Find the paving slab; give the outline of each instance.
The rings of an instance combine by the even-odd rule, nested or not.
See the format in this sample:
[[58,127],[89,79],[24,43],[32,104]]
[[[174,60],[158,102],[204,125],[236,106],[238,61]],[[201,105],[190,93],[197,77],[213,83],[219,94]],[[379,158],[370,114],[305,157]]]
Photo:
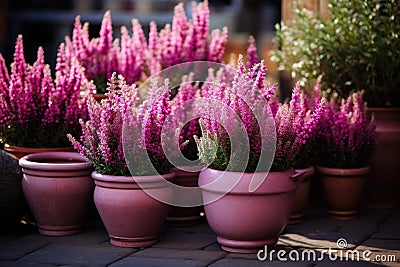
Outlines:
[[31,263],[27,262],[11,261],[0,261],[0,267],[30,267],[28,266],[37,267],[55,267],[60,265],[52,264],[47,264]]
[[169,249],[163,248],[158,248],[152,247],[154,248],[149,248],[136,252],[129,257],[140,257],[153,258],[176,259],[183,259],[198,260],[209,264],[220,259],[224,257],[227,253],[221,250],[217,251],[192,250]]
[[218,245],[218,242],[215,242],[210,245],[204,248],[203,249],[203,250],[208,251],[221,251],[221,247],[219,243]]
[[375,251],[396,250],[400,252],[400,240],[395,240],[389,239],[391,240],[377,239],[368,239],[360,245],[357,249],[367,249]]
[[203,262],[198,260],[182,259],[166,259],[156,258],[134,257],[129,257],[124,259],[123,259],[112,264],[108,267],[129,267],[133,266],[148,267],[161,267],[159,266],[168,267],[202,267],[207,266],[207,262]]
[[307,266],[311,267],[312,265],[311,263],[305,262],[292,262],[286,261],[288,262],[270,261],[262,261],[256,260],[240,259],[226,258],[218,261],[211,265],[209,266],[212,267],[247,267],[251,266],[252,267],[263,266],[261,267],[270,266],[278,266],[283,267],[288,266],[292,267],[297,266]]
[[64,265],[91,266],[105,266],[129,255],[137,251],[136,249],[115,247],[107,244],[93,245],[94,246],[86,245],[80,245],[79,243],[74,245],[68,244],[64,245],[56,244],[51,244],[20,259],[20,262]]
[[36,238],[36,234],[32,234],[25,236],[21,237],[5,242],[0,243],[0,260],[16,260],[28,254],[38,250],[45,247],[51,243],[40,238]]
[[173,232],[169,232],[164,234],[159,238],[159,242],[152,247],[159,248],[169,248],[187,250],[192,250],[201,249],[206,247],[216,242],[216,238],[215,234],[209,234],[191,233]]

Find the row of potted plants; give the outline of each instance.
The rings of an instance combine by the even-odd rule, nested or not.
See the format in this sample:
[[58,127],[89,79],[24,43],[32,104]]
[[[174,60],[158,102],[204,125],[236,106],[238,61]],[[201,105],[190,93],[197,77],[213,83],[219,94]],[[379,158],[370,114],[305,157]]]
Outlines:
[[[329,101],[316,95],[313,104],[297,86],[293,89],[293,98],[289,103],[281,104],[274,99],[275,86],[264,86],[266,69],[263,62],[255,64],[248,70],[240,57],[237,70],[227,83],[228,72],[213,78],[213,84],[204,83],[201,88],[202,95],[230,107],[226,110],[220,106],[207,106],[206,117],[199,120],[203,135],[195,138],[201,162],[209,166],[200,172],[199,183],[205,205],[205,213],[211,228],[216,232],[218,241],[225,250],[245,253],[258,251],[265,244],[276,244],[280,232],[285,228],[292,211],[295,192],[306,171],[294,170],[296,160],[309,165],[314,164],[312,155],[307,162],[300,159],[302,153],[315,153],[321,159],[317,168],[320,172],[335,176],[341,175],[354,176],[359,180],[362,173],[340,169],[337,175],[332,167],[351,168],[364,167],[368,156],[376,145],[375,127],[367,118],[361,94],[356,93],[340,104],[333,99]],[[173,191],[167,181],[173,178],[174,174],[162,148],[162,127],[177,127],[174,123],[164,124],[171,110],[170,91],[167,81],[161,84],[154,80],[148,96],[143,100],[139,99],[137,86],[126,83],[121,76],[114,75],[109,85],[109,94],[100,103],[91,98],[88,103],[89,120],[81,122],[83,136],[77,141],[72,135],[68,135],[76,150],[93,163],[95,171],[92,175],[95,181],[94,201],[114,245],[140,247],[154,244],[170,207],[148,195],[154,193],[161,196],[167,203],[173,196]],[[34,154],[21,159],[26,181],[31,173],[26,161],[44,154]],[[352,215],[355,211],[340,206],[329,209],[335,215]],[[242,142],[240,128],[241,123],[244,127],[248,144]],[[242,159],[246,146],[249,154],[248,161]],[[258,185],[251,189],[254,178]],[[343,190],[349,190],[350,186],[344,186]]]
[[[91,175],[95,182],[95,192],[91,183],[76,187],[85,191],[86,200],[93,194],[96,206],[114,245],[140,247],[154,244],[168,212],[170,200],[175,197],[170,182],[175,174],[165,152],[165,141],[178,140],[175,148],[183,151],[186,157],[194,159],[198,156],[201,163],[207,165],[199,174],[199,185],[208,222],[217,235],[218,241],[225,250],[236,252],[253,252],[267,244],[275,244],[280,233],[286,225],[292,212],[296,189],[310,171],[305,169],[318,164],[317,171],[337,176],[332,168],[361,169],[348,175],[360,176],[368,164],[368,157],[376,146],[376,133],[374,124],[368,119],[361,93],[355,93],[346,98],[328,97],[320,93],[318,82],[310,99],[296,84],[290,102],[281,104],[275,99],[276,85],[266,86],[266,65],[257,59],[253,40],[251,40],[246,63],[241,58],[233,67],[210,70],[206,81],[198,82],[189,75],[183,78],[183,82],[175,96],[167,80],[152,79],[149,88],[143,93],[138,86],[122,75],[113,74],[110,78],[105,99],[96,102],[91,96],[95,87],[88,79],[85,71],[96,69],[112,70],[101,66],[113,58],[128,60],[127,47],[141,50],[133,44],[139,40],[147,50],[151,45],[146,45],[139,29],[135,38],[123,34],[125,43],[119,51],[114,40],[116,54],[124,52],[124,56],[111,56],[97,57],[111,42],[109,13],[105,15],[100,39],[87,39],[87,28],[76,21],[73,41],[60,45],[56,69],[56,79],[53,85],[49,68],[44,64],[43,51],[39,49],[37,62],[32,66],[25,63],[21,36],[17,41],[11,75],[0,57],[0,137],[7,142],[24,142],[14,138],[22,134],[31,143],[34,135],[67,136],[82,157],[75,154],[31,154],[20,160],[24,173],[24,190],[28,200],[40,205],[31,207],[42,233],[55,235],[76,233],[81,225],[72,219],[65,226],[57,222],[56,228],[38,218],[47,207],[57,211],[56,205],[49,204],[48,197],[28,191],[35,188],[46,192],[54,189],[45,189],[51,182],[60,180],[54,172],[60,168],[78,168],[79,164],[85,167],[75,175],[66,175],[91,181],[89,175],[92,165],[95,171]],[[165,47],[175,47],[178,55],[190,51],[222,51],[226,37],[220,36],[208,45],[194,41],[197,37],[204,41],[208,23],[195,24],[197,20],[208,21],[207,4],[195,6],[198,10],[190,24],[178,5],[171,32],[168,26],[158,35],[153,31],[149,39],[158,37],[167,39]],[[194,99],[191,114],[202,114],[202,118],[192,120],[180,131],[179,106]],[[45,171],[51,175],[41,184],[34,181],[38,170],[51,155],[55,155],[52,166]],[[65,205],[75,190],[72,186],[55,186],[66,191],[59,191],[53,196]],[[354,214],[354,207],[329,207],[330,212],[342,218]],[[179,46],[176,40],[183,29],[186,36],[193,36],[188,48],[183,40]],[[80,66],[91,50],[93,58],[85,69]],[[158,52],[150,58],[161,58],[164,51],[156,46]],[[182,61],[176,58],[166,61],[174,64]],[[165,132],[176,132],[176,136],[165,136]],[[186,55],[183,59],[194,60],[199,59]],[[203,28],[194,34],[193,26]],[[45,147],[51,138],[41,140]],[[37,127],[29,132],[30,123]],[[169,120],[169,114],[175,114],[175,119]],[[140,25],[134,21],[135,30]],[[206,98],[208,105],[200,102]],[[333,187],[326,182],[328,190]]]
[[379,147],[372,156],[370,173],[367,186],[368,196],[367,203],[369,207],[382,208],[398,207],[400,200],[397,190],[400,184],[397,173],[397,162],[400,155],[400,104],[399,100],[400,92],[400,76],[398,75],[400,50],[400,38],[398,34],[400,30],[400,2],[392,0],[384,1],[374,0],[370,1],[358,0],[353,1],[337,0],[328,0],[327,10],[321,10],[321,14],[300,7],[298,3],[293,4],[294,19],[277,24],[275,41],[279,48],[273,51],[271,60],[277,63],[279,70],[289,71],[293,78],[300,81],[302,85],[311,90],[318,77],[322,75],[321,84],[321,90],[330,93],[337,92],[342,98],[346,98],[354,91],[364,91],[365,100],[369,103],[367,112],[376,119],[377,129],[379,133]]

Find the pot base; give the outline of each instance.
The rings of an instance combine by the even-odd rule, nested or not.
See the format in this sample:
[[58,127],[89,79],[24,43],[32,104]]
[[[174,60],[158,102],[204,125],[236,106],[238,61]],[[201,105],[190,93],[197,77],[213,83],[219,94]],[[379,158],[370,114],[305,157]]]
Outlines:
[[300,214],[292,214],[289,219],[288,224],[290,224],[290,225],[302,223],[304,221],[303,217],[303,213],[298,213]]
[[153,236],[138,238],[134,238],[118,237],[109,235],[110,239],[110,243],[115,246],[122,247],[137,248],[144,247],[148,247],[154,245],[157,241],[157,237],[159,236]]
[[38,230],[40,234],[48,236],[65,236],[78,234],[82,232],[82,227],[81,225],[71,226],[54,226],[42,225],[38,224]]
[[173,226],[184,227],[189,226],[193,226],[200,223],[201,219],[201,218],[200,214],[199,216],[193,215],[195,216],[191,216],[173,217],[167,217],[166,220],[169,225]]
[[278,241],[278,237],[273,238],[264,240],[246,241],[234,240],[228,239],[218,236],[216,241],[220,244],[222,249],[229,252],[238,253],[256,253],[266,245],[275,245]]
[[337,220],[351,220],[356,218],[358,213],[358,210],[346,211],[341,211],[329,210],[328,208],[327,212],[329,213],[329,218]]

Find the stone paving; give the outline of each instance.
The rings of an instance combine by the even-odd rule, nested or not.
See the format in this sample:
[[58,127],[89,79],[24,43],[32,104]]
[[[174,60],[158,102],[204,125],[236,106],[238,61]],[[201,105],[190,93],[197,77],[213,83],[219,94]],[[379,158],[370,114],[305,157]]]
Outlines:
[[[108,266],[113,267],[136,266],[199,266],[224,267],[259,266],[390,266],[400,266],[400,209],[384,210],[363,210],[358,218],[350,221],[341,221],[329,219],[321,208],[306,209],[304,222],[300,224],[287,226],[275,247],[268,247],[269,254],[260,253],[261,258],[266,255],[266,260],[262,261],[257,258],[257,254],[245,254],[229,253],[222,250],[216,241],[216,236],[209,227],[205,219],[199,224],[191,227],[173,227],[166,223],[158,243],[151,247],[139,249],[115,247],[109,244],[107,234],[98,216],[93,216],[83,232],[77,235],[62,237],[49,237],[38,234],[36,228],[31,225],[22,225],[14,229],[0,232],[0,266],[41,266],[45,267],[58,266]],[[337,240],[341,238],[345,239],[348,246],[338,251]],[[371,261],[363,260],[362,255],[363,251]],[[350,260],[355,257],[359,253],[361,261]],[[300,261],[291,261],[298,256]],[[337,251],[326,252],[330,248]],[[345,261],[345,254],[350,259]],[[339,255],[344,255],[342,261]]]

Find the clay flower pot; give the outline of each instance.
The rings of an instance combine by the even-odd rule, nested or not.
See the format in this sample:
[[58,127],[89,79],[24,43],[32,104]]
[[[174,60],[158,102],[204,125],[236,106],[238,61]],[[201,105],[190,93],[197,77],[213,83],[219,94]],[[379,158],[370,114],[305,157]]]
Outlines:
[[[137,176],[134,178],[130,176],[121,176],[103,175],[93,171],[92,176],[95,180],[94,202],[109,235],[111,244],[116,246],[125,247],[145,247],[150,246],[156,243],[162,226],[169,211],[170,206],[157,200],[146,193],[148,192],[156,193],[163,196],[163,199],[172,199],[172,189],[166,180],[172,179],[175,175],[172,173],[159,176]],[[140,186],[136,181],[140,182]],[[146,192],[142,189],[146,189]]]
[[36,153],[49,152],[73,152],[74,148],[73,147],[53,148],[35,148],[23,147],[15,146],[7,144],[4,144],[4,150],[9,153],[13,155],[19,159],[27,155]]
[[369,208],[388,208],[390,209],[399,207],[400,203],[400,196],[398,189],[400,186],[400,181],[398,171],[398,164],[400,156],[400,108],[368,108],[369,112],[374,114],[375,121],[377,126],[377,131],[379,135],[379,145],[372,155],[370,161],[370,172],[367,176],[366,191],[366,200]]
[[295,169],[299,172],[305,171],[305,173],[301,182],[300,182],[298,187],[295,193],[293,209],[292,214],[290,217],[289,224],[297,224],[303,222],[303,212],[307,204],[308,196],[309,196],[310,184],[311,177],[313,176],[315,172],[315,168],[312,166],[309,167],[304,169]]
[[327,210],[330,217],[334,219],[345,220],[354,219],[358,213],[363,192],[366,176],[371,168],[367,167],[352,169],[340,169],[317,166],[317,170],[322,176],[322,185],[326,200]]
[[[224,250],[232,252],[243,253],[254,253],[258,251],[266,245],[273,245],[277,243],[280,234],[286,226],[292,211],[295,191],[301,179],[302,172],[297,173],[292,169],[282,172],[274,172],[254,173],[260,178],[268,177],[262,183],[260,187],[253,192],[249,192],[249,188],[250,182],[253,178],[253,173],[225,172],[207,168],[200,173],[199,180],[199,185],[202,190],[206,217],[211,228],[217,235],[217,240]],[[224,195],[232,181],[238,181],[231,191]]]
[[94,185],[90,175],[92,171],[92,164],[77,152],[45,152],[27,155],[20,159],[19,164],[22,168],[23,174],[22,186],[25,197],[39,228],[39,233],[52,236],[60,236],[76,234],[81,232],[82,228],[86,221],[92,199]]
[[[203,210],[203,206],[187,207],[172,206],[167,218],[167,222],[175,226],[189,226],[194,225],[200,222],[201,218],[200,214]],[[189,167],[187,166],[184,168],[190,168],[190,171],[186,171],[182,169],[178,168],[172,168],[171,171],[175,173],[175,177],[173,181],[174,184],[184,187],[198,187],[198,179],[200,171],[198,166],[193,166]],[[199,196],[192,196],[195,198],[201,198],[201,192]],[[174,194],[174,198],[179,198],[179,195]],[[179,202],[179,199],[176,201]]]

